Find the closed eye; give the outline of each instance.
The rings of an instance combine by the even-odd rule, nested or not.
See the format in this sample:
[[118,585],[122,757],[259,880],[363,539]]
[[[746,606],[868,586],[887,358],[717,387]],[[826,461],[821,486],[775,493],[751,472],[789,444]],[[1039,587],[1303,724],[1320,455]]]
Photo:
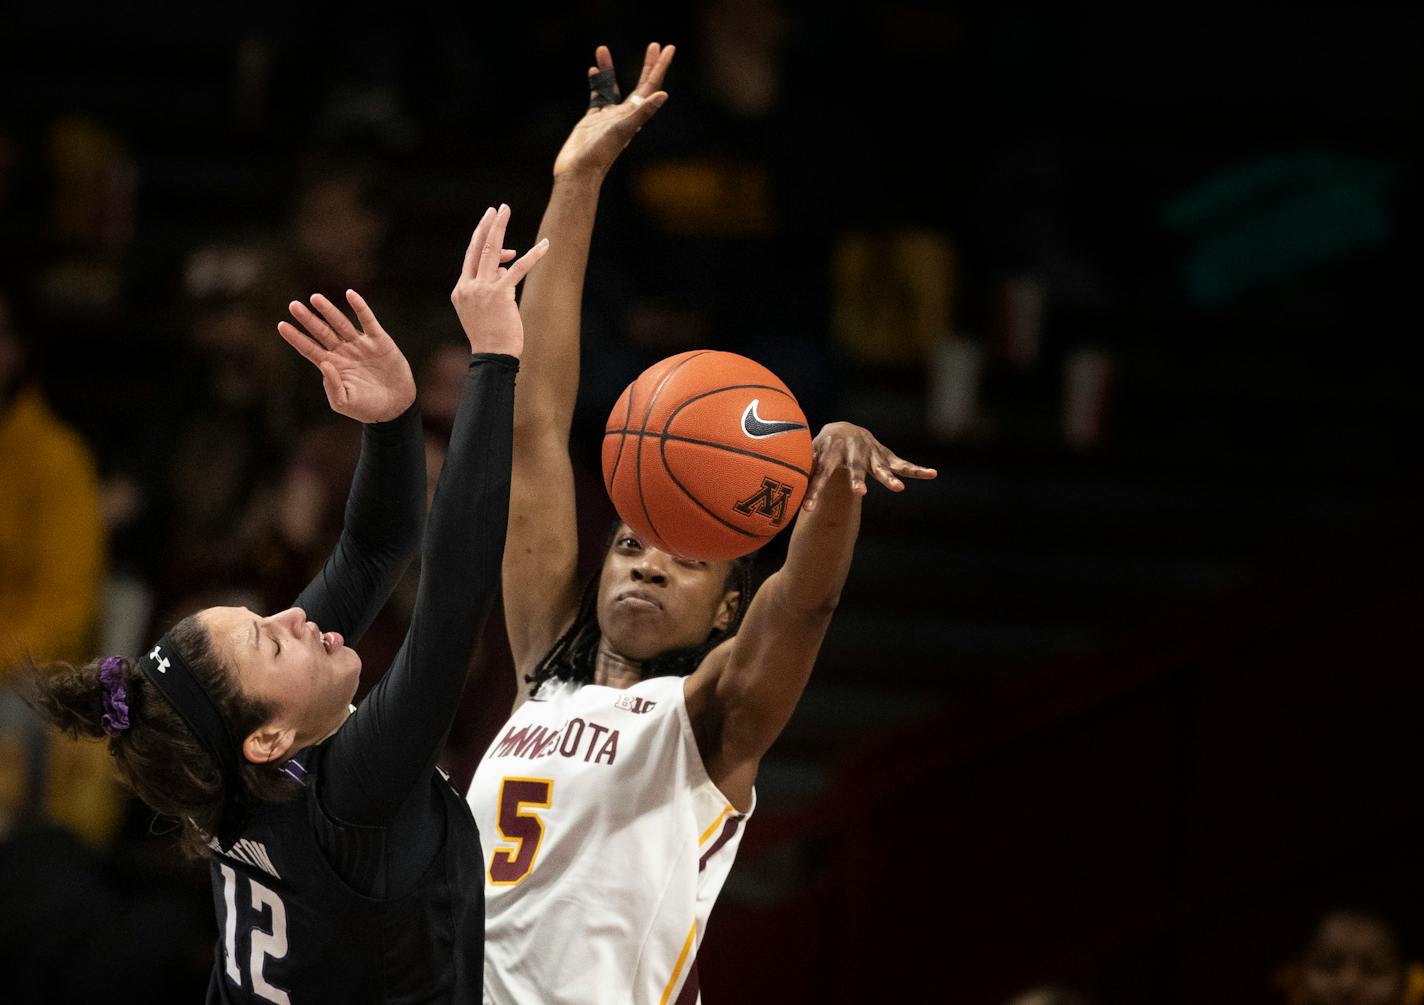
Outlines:
[[280,656],[281,651],[281,647],[278,641],[275,636],[269,635],[274,644],[275,648],[274,657]]

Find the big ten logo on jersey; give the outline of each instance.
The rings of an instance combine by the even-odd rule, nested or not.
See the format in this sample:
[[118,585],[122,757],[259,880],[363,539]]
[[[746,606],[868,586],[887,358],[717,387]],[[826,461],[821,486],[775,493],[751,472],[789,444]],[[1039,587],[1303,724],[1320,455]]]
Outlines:
[[568,759],[577,759],[591,763],[613,765],[616,760],[620,731],[592,721],[576,717],[569,720],[562,726],[555,728],[537,724],[527,724],[516,728],[512,725],[504,736],[492,746],[487,759],[514,757],[537,759],[558,755]]
[[652,711],[658,703],[653,700],[631,695],[622,695],[615,702],[615,708],[627,710],[640,714]]
[[793,490],[792,486],[780,482],[770,477],[764,477],[760,488],[748,497],[737,502],[734,506],[735,510],[744,515],[759,515],[768,518],[772,525],[779,527],[786,518],[789,498]]

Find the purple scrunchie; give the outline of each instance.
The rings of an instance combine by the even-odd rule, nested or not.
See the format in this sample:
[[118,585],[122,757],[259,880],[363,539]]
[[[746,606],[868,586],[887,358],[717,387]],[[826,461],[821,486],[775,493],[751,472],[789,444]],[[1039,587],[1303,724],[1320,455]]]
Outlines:
[[107,737],[113,738],[129,727],[129,710],[126,701],[126,690],[124,684],[125,658],[116,656],[105,659],[101,665],[99,678],[103,691],[103,702],[105,710],[101,723]]

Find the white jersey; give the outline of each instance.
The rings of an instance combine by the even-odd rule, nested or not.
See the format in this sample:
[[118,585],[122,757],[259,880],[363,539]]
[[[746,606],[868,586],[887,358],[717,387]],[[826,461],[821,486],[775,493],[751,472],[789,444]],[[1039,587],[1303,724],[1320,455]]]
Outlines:
[[696,960],[710,911],[729,871],[750,812],[738,813],[707,775],[688,718],[681,678],[658,676],[625,689],[550,681],[513,713],[478,766],[467,797],[480,833],[485,863],[485,1001],[494,1005],[541,1003],[688,1005],[699,1000]]

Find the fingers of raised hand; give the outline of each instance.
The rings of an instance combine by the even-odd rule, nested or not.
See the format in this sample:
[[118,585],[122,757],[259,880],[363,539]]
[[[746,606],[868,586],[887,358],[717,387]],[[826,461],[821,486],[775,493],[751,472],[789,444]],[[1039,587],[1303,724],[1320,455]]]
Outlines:
[[[473,278],[477,275],[480,253],[483,246],[483,239],[477,229],[467,247],[462,274]],[[501,264],[510,262],[518,255],[514,249],[501,249],[499,260]],[[492,214],[495,210],[491,209],[486,212]]]
[[676,50],[674,45],[661,46],[657,43],[650,43],[645,54],[645,60],[638,84],[634,94],[646,99],[660,89]]
[[355,290],[350,289],[346,290],[346,299],[351,306],[361,327],[361,332],[367,336],[383,335],[384,331],[367,302]]
[[589,105],[591,111],[597,111],[606,107],[618,105],[621,101],[621,92],[613,69],[609,67],[604,69],[590,68],[589,77],[590,98]]
[[341,340],[325,321],[307,306],[299,301],[294,300],[289,303],[288,308],[292,316],[306,333],[326,350],[333,350],[340,345]]
[[511,286],[518,284],[549,250],[549,240],[545,237],[508,269],[506,273]]
[[639,130],[666,103],[668,96],[666,91],[657,91],[643,99],[638,95],[633,95],[629,100],[628,104],[632,106],[632,111],[628,114],[627,121],[633,126],[633,133]]
[[888,459],[887,464],[890,470],[901,477],[923,480],[929,480],[937,477],[937,469],[924,467],[902,459],[887,450]]
[[819,438],[813,441],[813,463],[812,476],[802,507],[808,511],[814,510],[819,501],[820,496],[831,475],[839,466],[843,449],[839,444]]
[[323,380],[323,385],[332,406],[345,406],[349,400],[345,388],[341,382],[339,372],[332,362],[325,360],[318,364]]
[[320,344],[289,322],[281,321],[277,326],[279,333],[283,339],[305,358],[314,364],[319,365],[326,352]]
[[803,501],[802,508],[808,512],[812,511],[816,508],[821,493],[827,480],[827,475],[824,470],[819,468],[814,472]]
[[472,278],[476,276],[481,253],[490,224],[496,212],[495,208],[491,207],[486,209],[474,230],[464,258],[462,275]]
[[589,68],[590,110],[595,111],[610,106],[616,106],[621,100],[621,94],[616,78],[613,61],[609,48],[605,45],[601,45],[596,48],[595,61],[596,65]]
[[893,491],[903,491],[904,483],[895,473],[890,466],[893,456],[882,447],[877,447],[872,453],[869,470],[873,477],[880,483]]
[[647,82],[658,59],[661,47],[659,43],[652,42],[645,48],[645,55],[637,87],[639,89],[643,88]]
[[867,490],[865,483],[865,476],[870,457],[870,449],[868,444],[858,437],[853,437],[847,441],[845,452],[845,464],[850,480],[851,491],[862,496]]
[[510,217],[510,208],[502,203],[490,223],[480,247],[478,268],[476,274],[477,278],[488,281],[493,280],[496,276],[506,228]]
[[344,314],[324,296],[318,293],[311,296],[311,302],[337,336],[344,342],[356,341],[362,335]]

